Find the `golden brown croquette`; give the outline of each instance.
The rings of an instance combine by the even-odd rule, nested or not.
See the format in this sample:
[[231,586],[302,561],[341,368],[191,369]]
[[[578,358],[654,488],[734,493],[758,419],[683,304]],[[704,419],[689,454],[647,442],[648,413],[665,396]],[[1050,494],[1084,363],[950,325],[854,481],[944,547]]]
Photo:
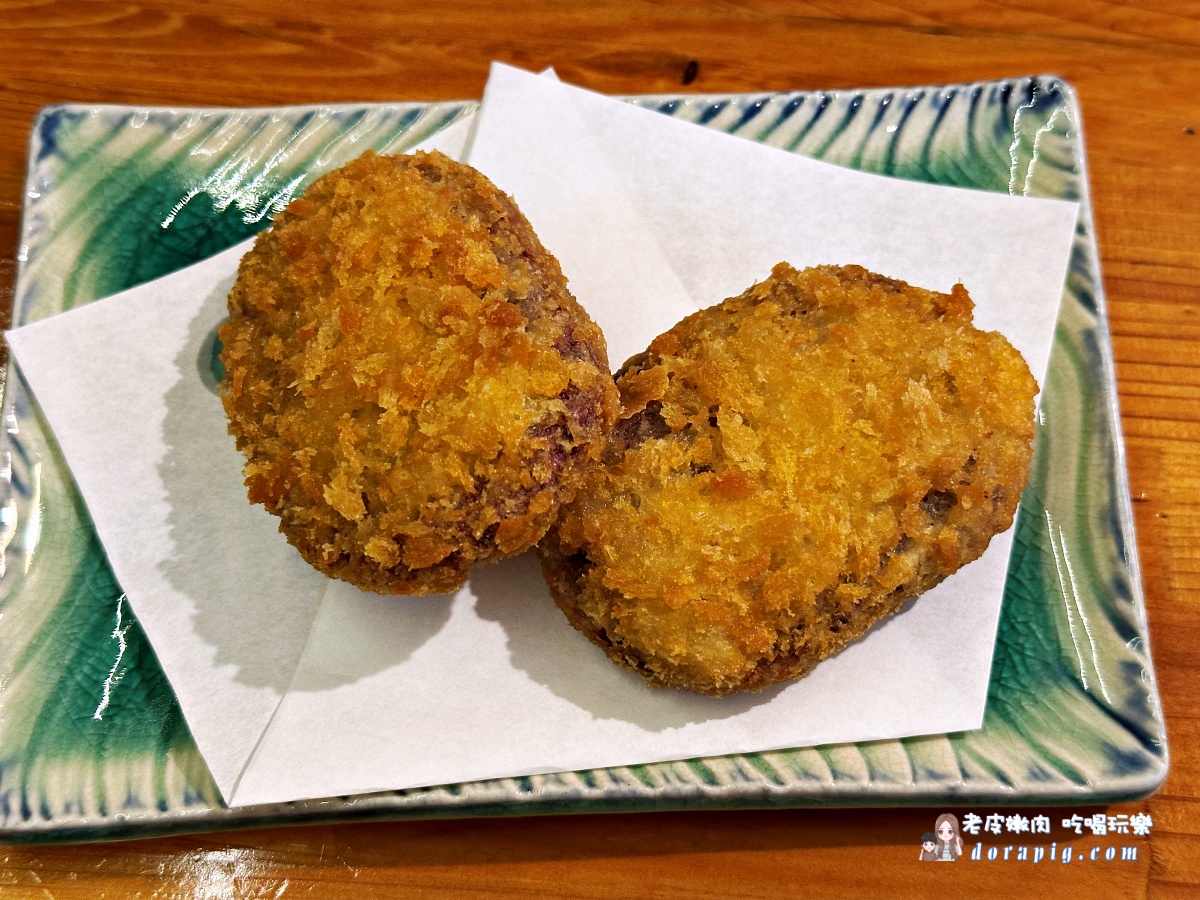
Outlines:
[[962,285],[943,295],[851,267],[822,267],[799,271],[780,263],[769,278],[738,296],[696,313],[653,341],[617,375],[622,407],[601,464],[594,469],[538,548],[551,592],[572,623],[617,662],[637,670],[651,682],[714,695],[759,688],[799,677],[908,601],[982,554],[992,536],[1010,527],[1030,464],[1037,386],[1024,360],[1002,335],[973,328],[971,300]]
[[226,378],[221,391],[231,430],[246,458],[248,496],[280,518],[280,529],[312,566],[368,590],[386,593],[446,593],[463,582],[469,566],[517,554],[537,542],[602,450],[618,404],[602,334],[569,292],[557,261],[547,252],[511,199],[475,170],[437,153],[387,157],[369,153],[318,179],[280,214],[242,261],[229,301],[230,321],[220,329]]

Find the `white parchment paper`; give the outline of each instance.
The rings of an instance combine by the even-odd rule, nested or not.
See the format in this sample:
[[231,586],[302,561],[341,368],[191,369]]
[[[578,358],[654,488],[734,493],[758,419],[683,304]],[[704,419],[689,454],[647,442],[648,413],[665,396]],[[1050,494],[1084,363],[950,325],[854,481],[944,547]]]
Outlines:
[[[475,571],[464,589],[448,597],[396,598],[367,594],[314,573],[282,540],[270,515],[246,503],[237,453],[203,364],[243,245],[166,278],[9,334],[13,353],[68,458],[113,566],[179,697],[190,727],[228,804],[236,806],[515,775],[978,728],[981,721],[1012,533],[996,538],[984,556],[798,683],[750,696],[715,700],[648,688],[572,630],[554,607],[531,555]],[[924,185],[856,173],[744,141],[506,67],[495,66],[469,145],[469,161],[513,195],[569,278],[574,292],[606,331],[614,368],[682,316],[761,281],[773,264],[855,263],[941,291],[962,280],[977,302],[977,323],[1005,332],[1040,377],[1045,371],[1077,213],[1076,205]],[[467,124],[441,141],[452,154],[465,146]]]

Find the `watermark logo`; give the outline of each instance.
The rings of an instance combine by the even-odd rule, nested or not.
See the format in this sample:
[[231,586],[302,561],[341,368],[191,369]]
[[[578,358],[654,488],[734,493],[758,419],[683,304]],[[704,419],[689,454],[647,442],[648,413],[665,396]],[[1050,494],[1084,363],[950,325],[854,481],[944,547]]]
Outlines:
[[949,813],[942,813],[936,820],[933,833],[927,833],[922,836],[920,861],[954,862],[963,854],[963,845],[957,817]]
[[[961,828],[957,817],[949,812],[937,816],[933,832],[926,832],[921,838],[920,861],[955,862],[965,855],[962,833],[979,836],[1011,834],[1050,835],[1052,822],[1049,816],[1002,815],[997,813],[981,816],[969,811],[963,817]],[[1046,844],[994,844],[987,846],[979,839],[965,854],[969,861],[1022,861],[1036,864],[1044,861],[1065,863],[1089,861],[1137,861],[1139,847],[1135,844],[1099,844],[1088,847],[1079,847],[1064,843],[1062,847],[1055,841]],[[1083,835],[1085,827],[1094,836],[1124,835],[1148,836],[1153,823],[1149,815],[1141,813],[1111,816],[1099,813],[1091,816],[1074,815],[1061,820],[1062,828],[1077,835]]]

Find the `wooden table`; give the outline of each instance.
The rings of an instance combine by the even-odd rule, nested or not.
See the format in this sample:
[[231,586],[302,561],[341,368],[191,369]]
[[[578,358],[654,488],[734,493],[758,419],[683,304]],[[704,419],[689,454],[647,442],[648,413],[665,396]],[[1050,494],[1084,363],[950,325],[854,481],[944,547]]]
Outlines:
[[1155,824],[1136,861],[1080,869],[1057,864],[916,866],[917,842],[939,810],[799,811],[627,815],[303,827],[83,846],[0,848],[0,896],[56,897],[454,896],[689,897],[1011,895],[1200,897],[1200,444],[1200,55],[1200,9],[1194,2],[1037,0],[916,0],[905,9],[887,0],[861,0],[840,11],[831,1],[731,0],[720,3],[407,2],[323,0],[281,5],[193,0],[111,3],[0,2],[0,307],[11,301],[28,129],[39,107],[61,101],[197,105],[249,105],[478,97],[492,58],[535,69],[553,65],[565,80],[611,93],[814,89],[936,83],[1051,72],[1072,81],[1081,96],[1154,652],[1173,756],[1170,777],[1155,798],[1111,808],[1109,814],[1147,812]]

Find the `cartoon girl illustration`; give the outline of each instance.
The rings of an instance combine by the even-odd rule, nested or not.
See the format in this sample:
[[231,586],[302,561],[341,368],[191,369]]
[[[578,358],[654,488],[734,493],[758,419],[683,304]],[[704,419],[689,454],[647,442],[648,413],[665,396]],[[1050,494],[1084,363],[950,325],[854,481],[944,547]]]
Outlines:
[[936,844],[935,850],[937,861],[955,861],[962,855],[962,841],[959,831],[959,824],[957,819],[953,814],[945,813],[938,816],[935,826]]

